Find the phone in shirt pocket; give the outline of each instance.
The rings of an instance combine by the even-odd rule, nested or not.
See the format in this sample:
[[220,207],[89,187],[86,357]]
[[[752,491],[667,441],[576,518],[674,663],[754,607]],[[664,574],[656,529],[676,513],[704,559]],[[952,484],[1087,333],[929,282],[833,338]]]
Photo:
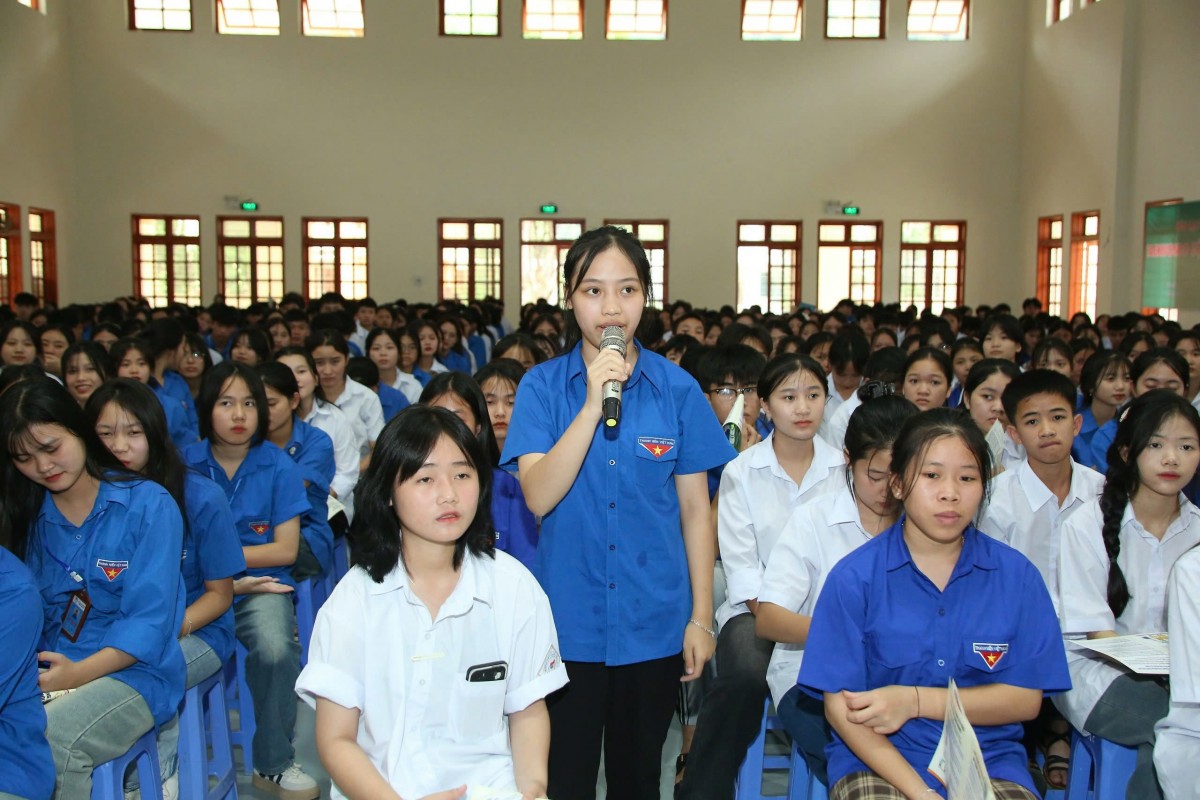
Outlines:
[[493,661],[467,667],[460,680],[456,680],[451,701],[450,723],[454,738],[461,741],[484,739],[504,731],[504,701],[506,696],[508,664],[503,661]]

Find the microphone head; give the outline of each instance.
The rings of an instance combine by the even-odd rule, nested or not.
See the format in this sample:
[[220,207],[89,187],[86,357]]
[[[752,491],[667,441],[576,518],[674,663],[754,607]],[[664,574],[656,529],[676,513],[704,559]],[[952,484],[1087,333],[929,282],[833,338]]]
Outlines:
[[599,349],[610,349],[617,350],[622,356],[626,355],[626,341],[623,329],[619,326],[608,326],[603,329],[602,338],[600,342]]

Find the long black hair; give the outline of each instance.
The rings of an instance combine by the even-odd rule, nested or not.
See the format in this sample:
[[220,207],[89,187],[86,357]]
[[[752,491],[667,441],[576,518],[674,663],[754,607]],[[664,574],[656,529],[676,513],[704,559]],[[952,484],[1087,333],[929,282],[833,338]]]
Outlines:
[[1131,597],[1127,582],[1119,565],[1121,523],[1127,504],[1139,489],[1142,480],[1136,461],[1156,432],[1173,417],[1179,416],[1192,426],[1200,438],[1200,415],[1188,401],[1169,389],[1154,389],[1134,398],[1121,416],[1114,439],[1108,450],[1108,468],[1100,501],[1103,540],[1109,561],[1107,600],[1115,618],[1122,615]]
[[[633,264],[647,305],[653,300],[653,288],[650,263],[642,243],[630,231],[617,226],[607,225],[585,232],[573,243],[565,256],[563,270],[565,298],[569,298],[575,289],[587,274],[596,257],[611,248],[616,248]],[[565,330],[564,352],[573,349],[582,336],[573,311],[568,307],[564,312]],[[627,320],[628,327],[636,329],[639,320]]]
[[894,483],[900,490],[902,500],[908,496],[916,479],[916,474],[927,451],[936,439],[946,437],[958,437],[967,448],[976,462],[983,494],[980,509],[987,501],[992,470],[991,454],[984,435],[970,417],[957,410],[940,407],[930,409],[909,418],[900,430],[893,444],[891,469]]
[[0,437],[0,473],[5,489],[0,495],[0,543],[24,561],[30,531],[44,500],[46,489],[25,477],[16,467],[14,459],[36,445],[30,429],[36,425],[58,425],[83,442],[85,453],[85,471],[96,480],[109,480],[132,476],[100,441],[83,410],[62,386],[53,380],[24,380],[13,385],[0,396],[0,417],[5,423],[5,434]]
[[267,403],[263,382],[254,368],[233,361],[223,361],[205,373],[200,392],[196,402],[199,421],[199,432],[202,439],[210,439],[212,432],[212,412],[221,395],[233,381],[239,378],[244,381],[255,403],[257,419],[251,445],[257,445],[266,439],[269,427],[269,419]]
[[92,393],[84,407],[84,412],[93,431],[106,405],[113,403],[134,418],[141,427],[149,445],[147,463],[140,473],[161,484],[171,495],[179,507],[186,531],[189,525],[185,497],[185,488],[187,469],[170,437],[165,411],[157,396],[149,386],[128,378],[115,378],[105,382]]
[[478,503],[468,529],[456,543],[453,560],[455,570],[460,567],[467,549],[477,556],[494,557],[495,541],[490,510],[492,471],[478,439],[457,416],[445,409],[418,404],[404,409],[385,426],[378,440],[369,466],[355,489],[355,516],[350,534],[355,563],[366,570],[374,582],[379,583],[398,565],[404,566],[400,521],[392,502],[396,487],[408,480],[420,469],[442,436],[447,436],[464,455],[476,473],[479,485]]
[[486,398],[477,382],[471,377],[462,372],[453,371],[435,374],[420,394],[419,403],[429,405],[441,397],[448,395],[458,396],[474,413],[479,430],[478,436],[490,466],[498,466],[500,453],[491,423]]

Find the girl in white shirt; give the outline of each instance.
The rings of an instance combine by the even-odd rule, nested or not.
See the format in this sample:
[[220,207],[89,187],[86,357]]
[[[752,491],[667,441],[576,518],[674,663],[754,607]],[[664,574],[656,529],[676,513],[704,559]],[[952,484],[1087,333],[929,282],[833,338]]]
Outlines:
[[308,663],[297,682],[297,693],[316,708],[316,739],[319,756],[334,782],[333,798],[454,799],[470,791],[508,792],[527,800],[545,796],[550,727],[544,697],[567,683],[547,598],[529,572],[507,554],[495,552],[488,508],[491,471],[480,442],[454,414],[442,408],[411,406],[400,413],[385,430],[359,489],[355,566],[339,584],[318,615]]
[[770,554],[792,510],[816,496],[816,486],[845,463],[841,453],[817,436],[827,400],[826,374],[818,362],[808,356],[785,354],[768,361],[756,389],[774,429],[766,439],[744,451],[724,468],[718,496],[718,541],[728,586],[727,599],[716,612],[719,634],[716,653],[716,675],[704,698],[679,795],[682,800],[732,788],[746,750],[758,732],[773,643],[755,636],[755,619],[763,574]]
[[[417,403],[422,390],[422,384],[412,374],[401,369],[401,355],[403,351],[401,336],[397,331],[377,327],[368,334],[365,340],[367,355],[378,368],[382,382],[403,393],[411,405]],[[413,360],[415,360],[415,345],[413,345]]]
[[312,334],[305,340],[305,346],[312,355],[324,400],[338,407],[346,413],[359,436],[360,469],[365,470],[376,441],[384,425],[382,406],[376,393],[367,387],[347,378],[346,369],[349,358],[349,349],[345,339],[339,332],[331,329],[323,329]]
[[824,749],[831,739],[822,701],[801,690],[796,683],[814,607],[828,573],[842,557],[894,524],[901,510],[889,487],[892,443],[906,420],[920,412],[914,404],[901,396],[886,394],[883,383],[871,382],[860,388],[858,395],[863,401],[851,416],[845,435],[845,467],[826,478],[816,500],[794,510],[773,550],[762,581],[756,618],[756,632],[760,638],[776,642],[766,678],[779,716],[813,772],[823,784],[827,782]]
[[342,410],[324,400],[318,383],[315,363],[309,351],[300,346],[287,346],[276,352],[275,360],[289,367],[296,377],[300,398],[296,413],[299,418],[328,434],[334,444],[335,474],[330,486],[330,496],[342,503],[346,510],[347,519],[353,521],[353,491],[360,474],[360,438],[350,420]]
[[1195,588],[1200,585],[1200,548],[1193,548],[1177,560],[1170,578],[1167,612],[1171,634],[1169,641],[1171,671],[1170,712],[1156,727],[1155,763],[1166,800],[1192,800],[1200,795],[1200,607]]
[[[1167,630],[1166,605],[1167,580],[1176,560],[1200,541],[1200,512],[1180,494],[1200,465],[1200,416],[1187,400],[1168,390],[1153,390],[1136,397],[1122,416],[1109,454],[1108,471],[1097,514],[1092,507],[1081,508],[1064,522],[1058,566],[1062,599],[1062,630],[1067,637],[1091,639]],[[1077,728],[1121,744],[1138,748],[1138,761],[1125,795],[1131,800],[1154,800],[1163,796],[1154,772],[1155,725],[1168,714],[1168,689],[1154,677],[1137,675],[1100,657],[1092,658],[1074,651],[1067,654],[1073,689],[1056,698],[1065,717]]]

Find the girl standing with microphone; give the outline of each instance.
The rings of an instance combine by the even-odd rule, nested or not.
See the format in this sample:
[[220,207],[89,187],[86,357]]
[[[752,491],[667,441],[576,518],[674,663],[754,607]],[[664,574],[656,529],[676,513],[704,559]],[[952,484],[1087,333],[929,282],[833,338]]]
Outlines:
[[[528,506],[543,519],[535,570],[551,602],[571,685],[548,700],[552,727],[548,795],[558,800],[594,799],[602,742],[609,796],[632,800],[658,800],[661,750],[675,704],[678,680],[696,680],[714,651],[712,588],[715,549],[705,472],[735,456],[695,379],[633,340],[651,286],[650,263],[639,241],[621,228],[608,226],[585,233],[569,250],[564,267],[569,351],[531,370],[520,385],[501,463],[516,462]],[[602,424],[605,383],[623,383],[623,410],[617,425]],[[623,333],[627,354],[599,347],[606,328],[615,326]]]

